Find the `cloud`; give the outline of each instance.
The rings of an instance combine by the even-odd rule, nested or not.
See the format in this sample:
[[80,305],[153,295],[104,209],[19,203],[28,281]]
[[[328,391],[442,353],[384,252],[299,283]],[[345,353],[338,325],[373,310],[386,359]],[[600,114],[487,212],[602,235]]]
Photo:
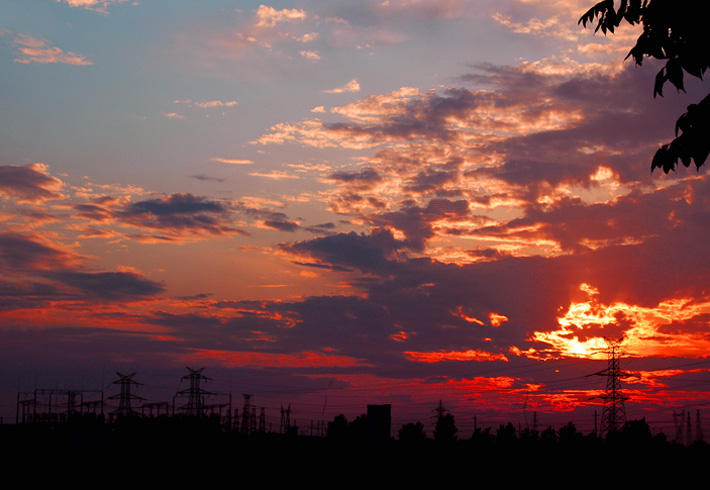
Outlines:
[[265,227],[280,231],[293,232],[301,228],[297,222],[278,220],[267,220],[262,223]]
[[273,180],[294,179],[299,179],[300,177],[296,175],[289,174],[285,172],[281,171],[273,171],[269,172],[252,172],[248,175],[255,177],[259,177]]
[[158,198],[126,204],[113,212],[113,216],[124,224],[150,230],[156,230],[164,232],[171,236],[189,235],[193,236],[208,235],[220,235],[245,232],[230,226],[232,212],[229,205],[225,202],[211,200],[205,197],[188,194],[174,194]]
[[73,52],[65,52],[61,49],[55,46],[51,46],[48,41],[36,38],[23,34],[18,34],[13,40],[13,44],[19,52],[19,57],[15,58],[14,62],[25,64],[33,63],[48,64],[57,63],[81,66],[92,65],[93,63],[85,58],[84,56]]
[[258,22],[255,27],[274,27],[277,23],[298,21],[306,19],[306,13],[304,10],[296,9],[288,9],[276,10],[275,8],[263,5],[260,5],[257,10],[256,15]]
[[[56,0],[59,2],[65,3],[71,7],[82,8],[95,11],[104,14],[108,14],[108,8],[113,5],[126,2],[130,0]],[[139,2],[132,0],[134,5]]]
[[164,112],[160,112],[162,113],[160,114],[169,119],[184,119],[187,118],[183,115],[173,112],[168,113]]
[[328,180],[339,182],[346,184],[349,189],[355,189],[359,191],[371,189],[384,180],[382,175],[379,174],[375,169],[371,167],[351,172],[346,171],[333,173],[327,176]]
[[342,233],[300,242],[287,243],[280,246],[283,251],[295,254],[304,254],[316,259],[321,263],[331,266],[339,266],[349,268],[357,268],[364,272],[381,272],[392,269],[396,265],[394,261],[398,255],[402,244],[396,240],[390,230],[375,230],[368,235],[353,232],[346,234]]
[[344,85],[333,89],[327,90],[323,90],[324,93],[332,93],[334,94],[360,92],[360,85],[355,78]]
[[79,256],[52,244],[43,243],[37,236],[19,234],[7,231],[0,233],[0,264],[5,271],[47,270],[59,268],[66,268],[72,266],[78,262]]
[[134,272],[88,272],[81,269],[81,263],[86,259],[55,244],[50,244],[36,236],[5,232],[0,234],[0,266],[6,274],[0,282],[0,310],[8,311],[26,308],[48,308],[51,301],[60,309],[64,308],[63,301],[137,301],[152,297],[164,291],[163,286]]
[[56,199],[60,199],[63,197],[57,191],[63,187],[63,182],[57,178],[50,175],[48,171],[48,166],[40,163],[35,163],[30,165],[18,166],[0,166],[0,196],[11,197],[21,202],[32,202],[36,203]]
[[308,43],[316,41],[320,36],[321,35],[317,32],[311,32],[303,35],[299,37],[294,37],[294,39],[300,42],[304,43]]
[[174,103],[187,105],[191,107],[204,108],[202,109],[217,108],[228,108],[235,107],[239,104],[236,100],[226,101],[215,100],[198,102],[190,99],[185,100],[175,100]]
[[215,157],[210,160],[218,162],[239,165],[250,165],[254,163],[252,160],[244,159],[225,158],[219,157]]
[[45,277],[52,279],[81,293],[83,299],[102,301],[120,301],[127,302],[148,299],[164,292],[164,287],[158,283],[147,279],[137,274],[129,272],[101,272],[58,271],[45,273]]
[[300,51],[299,54],[304,58],[313,61],[318,61],[322,58],[321,57],[317,51]]
[[224,178],[220,178],[214,177],[204,174],[200,174],[198,175],[191,175],[190,177],[198,180],[205,181],[210,181],[223,183],[228,181],[228,179]]

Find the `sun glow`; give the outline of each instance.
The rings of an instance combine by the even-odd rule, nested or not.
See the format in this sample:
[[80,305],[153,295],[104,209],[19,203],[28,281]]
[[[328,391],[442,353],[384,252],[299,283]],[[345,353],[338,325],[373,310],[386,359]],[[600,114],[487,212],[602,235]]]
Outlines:
[[[710,302],[695,302],[687,298],[677,298],[666,300],[653,307],[646,307],[619,302],[607,306],[597,301],[598,289],[583,283],[579,288],[590,296],[587,302],[571,303],[565,313],[557,319],[560,329],[549,331],[535,331],[531,337],[532,341],[548,344],[550,348],[535,352],[534,356],[571,357],[605,359],[606,337],[622,339],[624,352],[629,356],[640,357],[658,356],[663,357],[676,356],[701,357],[706,355],[710,346],[710,326],[707,320],[698,317],[710,313]],[[684,329],[673,328],[679,324],[686,324]]]

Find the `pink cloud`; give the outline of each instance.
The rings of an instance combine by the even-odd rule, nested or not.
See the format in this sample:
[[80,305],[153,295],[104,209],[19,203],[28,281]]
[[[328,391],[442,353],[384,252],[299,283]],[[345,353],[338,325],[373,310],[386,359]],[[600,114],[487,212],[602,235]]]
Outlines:
[[306,13],[304,10],[296,9],[286,9],[278,10],[272,7],[260,5],[256,13],[258,21],[255,25],[257,27],[273,27],[278,23],[302,20],[306,19]]
[[64,184],[61,180],[49,174],[47,165],[40,163],[29,164],[31,165],[19,166],[0,166],[0,196],[11,197],[20,202],[42,202],[48,200],[59,199],[63,196],[57,192]]
[[13,42],[20,54],[19,58],[14,58],[14,62],[25,64],[34,63],[46,64],[55,63],[67,64],[81,66],[92,65],[93,63],[85,58],[84,56],[73,52],[65,52],[58,47],[49,45],[48,41],[39,39],[23,34],[18,34],[13,41]]

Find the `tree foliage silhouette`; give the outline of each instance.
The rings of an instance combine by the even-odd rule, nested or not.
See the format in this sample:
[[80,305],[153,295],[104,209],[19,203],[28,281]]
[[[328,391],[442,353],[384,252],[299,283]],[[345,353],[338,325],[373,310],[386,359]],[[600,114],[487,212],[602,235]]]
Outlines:
[[455,424],[454,416],[448,413],[437,418],[437,421],[434,432],[434,440],[437,442],[452,442],[457,440],[457,434],[458,430]]
[[347,436],[348,424],[347,419],[344,414],[340,414],[334,417],[333,421],[328,422],[327,427],[326,434],[328,438],[335,439],[343,439]]
[[415,423],[408,423],[403,425],[400,429],[398,433],[398,437],[401,442],[407,444],[415,444],[424,442],[427,438],[424,428],[424,426],[420,421]]
[[[701,79],[710,64],[710,52],[707,41],[707,29],[704,2],[661,0],[621,0],[617,9],[614,0],[602,0],[586,12],[579,20],[584,27],[597,21],[595,31],[612,32],[624,21],[630,24],[643,24],[643,31],[626,57],[632,57],[637,65],[642,65],[644,58],[650,57],[666,61],[656,77],[653,95],[663,95],[663,87],[668,81],[680,91],[684,91],[684,72]],[[678,161],[688,168],[692,160],[698,169],[704,164],[710,152],[710,94],[699,103],[688,106],[687,112],[680,116],[676,123],[674,139],[657,150],[651,164],[651,169],[660,168],[666,173],[675,169]]]

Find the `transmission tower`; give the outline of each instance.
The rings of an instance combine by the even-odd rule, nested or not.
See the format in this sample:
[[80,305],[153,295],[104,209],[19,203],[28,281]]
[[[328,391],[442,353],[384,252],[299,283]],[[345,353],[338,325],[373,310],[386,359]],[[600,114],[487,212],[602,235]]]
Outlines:
[[120,385],[120,394],[108,397],[109,400],[119,399],[119,408],[113,412],[117,415],[123,416],[135,414],[134,413],[131,402],[133,400],[145,400],[141,397],[131,393],[131,386],[143,385],[132,378],[137,373],[132,373],[128,375],[124,375],[118,372],[116,372],[120,379],[111,383]]
[[253,408],[251,405],[251,394],[243,394],[244,400],[244,405],[242,410],[241,433],[246,434],[252,433],[252,420],[255,414],[252,412]]
[[448,414],[449,410],[444,408],[442,400],[440,400],[438,405],[436,409],[435,408],[436,415],[436,419],[438,420],[444,417],[447,412]]
[[603,437],[611,433],[617,432],[626,422],[626,416],[624,402],[629,397],[623,393],[621,389],[621,379],[630,375],[620,370],[620,358],[622,354],[620,347],[621,341],[610,340],[605,338],[607,344],[608,368],[592,375],[603,376],[607,378],[605,394],[599,396],[604,402],[601,420],[600,436]]
[[178,395],[188,395],[188,403],[179,408],[189,416],[200,416],[204,414],[205,406],[205,397],[214,394],[203,389],[201,384],[211,379],[202,375],[203,368],[195,370],[187,367],[190,374],[183,376],[182,380],[189,380],[190,387],[179,392]]
[[281,411],[280,434],[288,434],[291,426],[290,421],[290,412],[291,414],[290,403],[287,409],[284,409],[283,405],[281,405]]
[[696,412],[696,440],[703,441],[704,439],[703,431],[701,423],[700,412],[698,409]]
[[680,444],[684,444],[683,435],[683,431],[686,419],[685,414],[685,410],[677,414],[674,409],[673,415],[675,432],[675,438],[676,442]]
[[435,426],[435,427],[442,421],[445,416],[449,411],[449,410],[444,408],[442,400],[439,400],[439,402],[436,409],[434,409],[435,415],[432,417],[436,419]]

